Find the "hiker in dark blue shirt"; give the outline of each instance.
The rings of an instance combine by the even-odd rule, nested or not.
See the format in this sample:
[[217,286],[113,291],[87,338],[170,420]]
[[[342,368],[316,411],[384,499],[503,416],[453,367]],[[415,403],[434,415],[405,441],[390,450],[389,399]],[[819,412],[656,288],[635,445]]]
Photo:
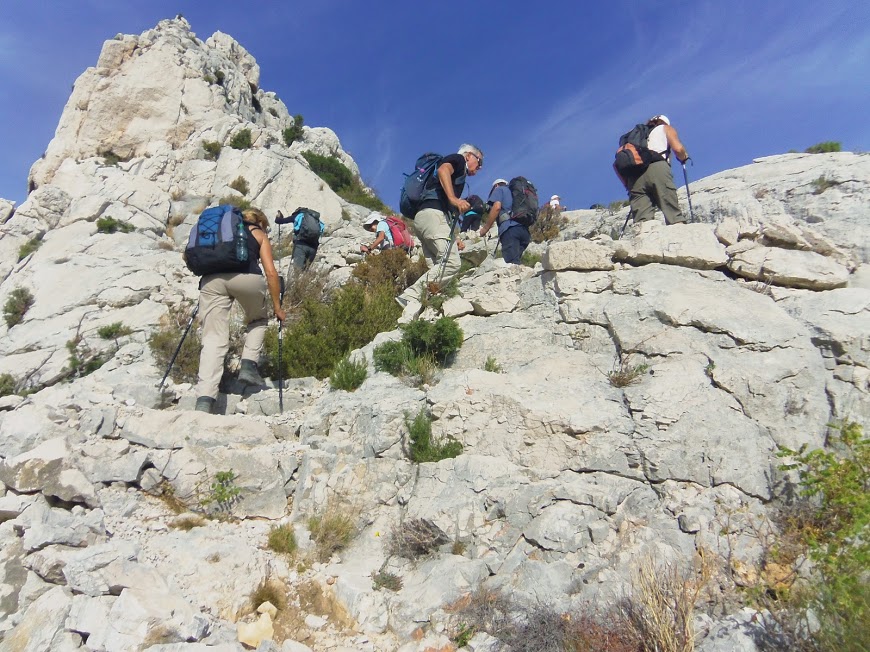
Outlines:
[[520,264],[522,256],[529,244],[531,239],[529,228],[511,219],[511,210],[513,206],[512,195],[506,180],[502,179],[496,179],[493,184],[488,201],[490,208],[488,219],[485,226],[481,228],[479,233],[481,237],[485,237],[496,221],[498,226],[498,236],[502,249],[503,260],[508,263]]

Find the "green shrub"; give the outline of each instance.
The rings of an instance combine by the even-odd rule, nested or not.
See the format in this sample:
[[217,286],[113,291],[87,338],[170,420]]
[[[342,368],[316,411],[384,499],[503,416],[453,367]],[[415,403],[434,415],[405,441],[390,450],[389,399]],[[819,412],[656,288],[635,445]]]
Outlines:
[[529,229],[532,240],[537,243],[548,241],[558,236],[561,231],[568,223],[567,218],[562,215],[561,208],[552,208],[547,204],[539,210],[537,219],[533,225]]
[[385,589],[392,591],[400,591],[403,585],[401,577],[397,575],[381,569],[372,576],[373,586],[371,587],[375,590]]
[[219,205],[232,205],[237,207],[243,211],[251,207],[251,204],[250,200],[234,195],[229,195],[222,197],[219,201]]
[[408,455],[410,460],[416,463],[435,462],[450,458],[454,458],[461,454],[463,447],[459,441],[452,437],[448,437],[440,441],[434,441],[431,430],[432,419],[422,408],[415,418],[411,421],[409,413],[405,412],[405,424],[409,434]]
[[267,545],[268,549],[281,554],[294,555],[298,551],[298,546],[293,527],[288,523],[273,527],[269,532]]
[[797,451],[781,447],[779,456],[792,458],[793,462],[782,465],[783,470],[798,470],[801,496],[806,502],[798,533],[815,564],[814,576],[799,598],[798,606],[812,611],[819,624],[812,637],[820,650],[854,651],[870,649],[870,629],[866,626],[870,619],[870,579],[867,574],[870,563],[870,443],[859,423],[846,422],[833,425],[828,440],[828,449],[807,450],[806,445]]
[[525,266],[530,268],[534,268],[536,264],[540,262],[542,258],[540,254],[534,254],[526,250],[523,254],[521,258],[521,264]]
[[423,320],[415,320],[403,326],[403,339],[416,356],[428,354],[441,364],[446,363],[449,357],[460,349],[464,340],[463,332],[454,318],[442,317],[433,323]]
[[202,146],[205,153],[206,159],[214,161],[218,159],[221,151],[222,147],[220,143],[216,141],[203,141]]
[[128,233],[134,231],[135,227],[128,223],[119,221],[112,217],[108,216],[96,219],[97,232],[108,234],[112,234],[120,231],[124,233]]
[[[330,376],[336,363],[348,352],[368,344],[379,333],[393,329],[402,309],[396,304],[392,287],[384,284],[367,289],[358,283],[350,283],[335,290],[325,302],[306,298],[298,308],[296,320],[284,327],[283,342],[283,374],[285,378],[313,376],[321,379]],[[267,362],[264,371],[272,377],[276,377],[278,366],[277,328],[271,327],[267,333],[265,344]]]
[[302,115],[297,114],[293,119],[294,121],[293,125],[285,128],[282,132],[283,139],[287,147],[291,146],[293,142],[294,142],[302,138],[303,132],[303,126],[304,120]]
[[216,70],[215,73],[215,80],[217,84],[222,86],[225,80],[225,73],[221,70]]
[[841,152],[841,143],[836,141],[824,141],[809,147],[804,151],[807,153],[818,153]]
[[29,255],[35,252],[42,244],[42,235],[38,235],[30,239],[19,248],[18,255],[18,261],[22,260]]
[[100,327],[97,332],[100,337],[105,340],[114,339],[131,334],[134,331],[120,322],[113,322],[115,323]]
[[349,510],[330,503],[323,514],[312,516],[308,521],[308,526],[315,549],[315,555],[318,561],[324,562],[329,560],[334,553],[346,548],[353,538],[356,532],[354,520]]
[[69,353],[67,375],[68,377],[79,378],[89,375],[103,366],[108,359],[108,354],[95,352],[88,346],[83,341],[79,335],[65,343]]
[[26,313],[33,304],[34,300],[33,296],[29,290],[25,288],[15,288],[10,294],[4,306],[4,316],[7,326],[10,328],[20,323]]
[[98,153],[103,159],[105,165],[110,166],[117,166],[118,163],[129,160],[118,155],[111,150],[105,150]]
[[381,251],[374,255],[367,256],[365,260],[356,265],[352,275],[366,287],[372,287],[387,284],[393,286],[396,296],[411,285],[425,273],[428,268],[425,260],[422,256],[412,261],[400,247]]
[[649,367],[647,364],[631,365],[625,362],[620,362],[619,366],[608,373],[608,378],[610,383],[613,387],[622,388],[635,384],[640,381],[642,375],[648,371]]
[[[162,318],[160,328],[149,337],[149,345],[155,361],[162,372],[168,365],[183,335],[190,318],[192,307],[170,309],[167,315]],[[199,331],[195,323],[190,329],[186,336],[173,365],[170,376],[175,383],[196,382],[198,375],[198,369],[201,346]]]
[[321,177],[330,187],[334,191],[337,193],[341,190],[351,187],[354,177],[350,170],[335,157],[320,155],[311,151],[307,151],[302,153],[314,173]]
[[483,370],[494,373],[501,373],[501,368],[495,357],[491,356],[488,356]]
[[407,343],[403,341],[390,341],[382,344],[375,348],[373,356],[375,368],[379,371],[384,371],[392,375],[397,376],[409,372],[409,368],[413,360],[414,356]]
[[229,184],[229,187],[235,190],[243,195],[247,195],[250,189],[247,180],[242,176],[238,176],[234,181]]
[[229,144],[234,149],[241,150],[248,149],[252,146],[251,131],[249,128],[238,130],[231,138]]
[[840,185],[840,182],[826,177],[823,175],[810,182],[814,189],[812,194],[818,195],[830,188]]
[[384,213],[389,213],[393,211],[376,195],[372,195],[356,177],[351,182],[350,186],[337,191],[338,195],[350,203],[361,205],[371,210],[375,210]]
[[351,392],[360,387],[367,377],[367,366],[365,360],[359,361],[351,360],[349,354],[337,362],[330,376],[330,384],[332,388]]
[[16,394],[16,382],[13,376],[7,373],[0,374],[0,398],[11,395]]
[[241,494],[241,489],[234,483],[238,477],[231,468],[229,471],[220,471],[216,472],[209,485],[208,491],[204,493],[200,496],[199,503],[203,509],[208,509],[213,506],[218,511],[225,512],[229,512]]

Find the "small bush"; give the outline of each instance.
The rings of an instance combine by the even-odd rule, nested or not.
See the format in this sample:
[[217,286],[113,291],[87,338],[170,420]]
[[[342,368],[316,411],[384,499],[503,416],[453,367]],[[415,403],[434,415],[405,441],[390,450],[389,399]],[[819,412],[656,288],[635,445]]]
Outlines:
[[450,541],[443,531],[427,519],[412,519],[401,523],[391,532],[388,550],[391,555],[397,555],[409,559],[417,559],[434,551],[440,546]]
[[430,355],[441,364],[446,363],[448,359],[460,349],[464,340],[464,334],[454,318],[442,317],[433,323],[423,320],[415,320],[403,326],[403,339],[415,355]]
[[269,532],[267,545],[268,549],[281,554],[294,555],[298,551],[298,546],[293,527],[288,523],[273,527]]
[[184,531],[189,531],[197,527],[204,527],[208,521],[198,514],[184,514],[173,520],[170,524],[172,528]]
[[432,418],[422,409],[412,421],[409,414],[405,412],[405,424],[409,435],[408,454],[409,458],[415,463],[436,462],[450,458],[454,458],[461,454],[463,447],[459,441],[452,437],[448,437],[444,440],[438,441],[434,440],[431,431]]
[[105,340],[116,339],[116,338],[132,334],[132,329],[131,329],[120,322],[113,322],[115,323],[100,327],[97,332],[100,337]]
[[539,209],[537,220],[529,229],[532,240],[537,243],[540,243],[554,239],[568,223],[567,218],[562,215],[561,208],[553,208],[547,205]]
[[527,250],[523,254],[521,258],[521,264],[525,266],[530,268],[534,268],[536,264],[540,262],[543,257],[539,254],[533,254]]
[[[161,372],[167,367],[176,349],[181,341],[190,318],[192,307],[171,308],[166,316],[162,318],[160,328],[150,336],[149,341],[151,352]],[[198,375],[198,369],[201,344],[198,326],[193,324],[187,334],[180,349],[172,368],[170,376],[175,383],[196,382]]]
[[7,373],[0,374],[0,398],[16,394],[16,382],[13,376]]
[[353,277],[359,280],[365,288],[387,284],[392,285],[395,295],[399,294],[423,275],[427,269],[426,261],[422,256],[413,262],[401,248],[394,248],[381,251],[376,254],[367,257],[354,268]]
[[[329,294],[325,302],[306,297],[296,311],[295,320],[284,328],[283,353],[283,374],[285,378],[313,376],[323,379],[330,376],[336,363],[349,351],[360,348],[371,341],[377,334],[394,328],[402,309],[394,301],[393,289],[385,284],[368,289],[357,283],[349,283]],[[264,368],[269,375],[276,377],[278,366],[278,335],[276,326],[267,331],[265,346],[268,362]]]
[[319,176],[329,185],[331,189],[337,193],[341,190],[350,188],[354,179],[353,175],[349,169],[335,157],[320,155],[310,151],[305,151],[303,156],[309,164],[312,171]]
[[229,187],[235,190],[243,195],[247,195],[250,189],[249,185],[246,179],[242,176],[238,176],[234,181],[229,184]]
[[484,370],[489,372],[496,373],[501,373],[501,368],[495,357],[491,356],[488,356],[484,366]]
[[96,222],[97,230],[99,233],[112,234],[118,232],[128,233],[134,231],[135,227],[128,223],[119,221],[112,217],[106,216],[107,217],[98,218]]
[[619,200],[613,201],[608,204],[607,209],[612,215],[618,212],[623,208],[629,205],[629,200]]
[[623,388],[635,384],[640,381],[642,375],[648,371],[649,367],[647,364],[634,365],[630,365],[625,362],[620,362],[619,367],[608,373],[608,378],[612,387]]
[[807,153],[818,153],[841,152],[841,143],[836,141],[825,141],[809,147],[804,151]]
[[285,128],[282,132],[282,134],[285,145],[289,147],[294,142],[302,138],[303,132],[303,126],[304,120],[302,115],[297,114],[293,119],[294,121],[293,125]]
[[308,521],[308,525],[315,548],[315,555],[318,561],[325,562],[329,560],[333,554],[345,548],[351,541],[356,532],[354,520],[349,510],[330,504],[323,515],[312,516]]
[[231,138],[229,144],[233,149],[242,150],[252,148],[251,130],[248,128],[238,130]]
[[110,166],[117,166],[118,162],[123,162],[129,159],[122,158],[111,150],[106,150],[99,153],[99,154],[103,159],[105,165]]
[[249,600],[252,611],[256,611],[261,605],[267,602],[273,605],[279,612],[287,607],[287,591],[283,583],[278,580],[266,577],[249,596]]
[[386,589],[392,591],[400,591],[403,585],[402,580],[399,576],[384,570],[380,570],[372,576],[374,590]]
[[222,86],[225,80],[225,73],[221,70],[216,70],[215,73],[214,77],[217,84]]
[[42,243],[42,235],[40,235],[32,238],[25,243],[19,248],[18,255],[18,261],[22,260],[26,257],[38,250]]
[[360,205],[372,210],[378,211],[386,214],[392,212],[390,208],[376,195],[367,190],[359,179],[353,177],[350,186],[337,191],[337,194],[348,202]]
[[351,360],[349,355],[342,358],[335,366],[330,377],[330,384],[332,388],[351,392],[360,387],[367,377],[367,366],[365,360],[359,361]]
[[205,153],[206,159],[214,161],[219,158],[222,147],[221,143],[214,141],[203,141],[202,146]]
[[826,177],[823,175],[810,182],[814,189],[812,194],[818,195],[831,188],[841,184],[840,182]]
[[229,195],[222,197],[219,201],[219,205],[232,205],[237,207],[243,211],[251,207],[251,203],[250,200],[234,195]]
[[10,294],[4,306],[4,316],[6,324],[10,328],[20,323],[28,310],[32,307],[34,300],[33,296],[29,290],[25,288],[14,288]]
[[203,509],[216,511],[225,513],[230,512],[233,506],[239,498],[242,490],[234,483],[238,476],[231,469],[227,471],[217,471],[210,482],[207,491],[200,491],[199,504]]
[[107,354],[94,352],[91,348],[84,343],[81,337],[77,336],[66,343],[69,354],[67,375],[77,379],[88,375],[103,366],[108,359]]

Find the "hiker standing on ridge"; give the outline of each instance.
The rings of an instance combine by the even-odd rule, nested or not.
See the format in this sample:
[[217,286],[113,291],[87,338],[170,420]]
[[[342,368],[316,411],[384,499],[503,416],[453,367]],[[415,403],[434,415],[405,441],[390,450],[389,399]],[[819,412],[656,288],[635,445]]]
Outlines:
[[670,155],[672,151],[683,164],[689,157],[675,130],[670,124],[668,117],[664,115],[656,115],[645,123],[651,128],[646,147],[662,159],[653,161],[637,179],[628,178],[624,181],[629,194],[632,222],[637,223],[653,219],[655,207],[661,210],[664,215],[666,224],[683,223],[687,221],[680,208],[671,169]]
[[479,233],[481,237],[485,237],[496,222],[498,226],[498,238],[501,244],[504,262],[520,265],[522,256],[529,244],[531,239],[529,228],[512,219],[511,212],[513,205],[512,193],[506,180],[499,178],[494,181],[488,200],[490,207],[488,219],[485,225],[481,228]]
[[274,264],[271,244],[266,233],[269,225],[267,217],[260,209],[252,208],[242,212],[248,248],[248,269],[243,272],[218,273],[202,276],[200,283],[199,312],[202,322],[202,345],[198,375],[196,411],[213,412],[224,367],[224,360],[229,347],[229,332],[230,310],[236,300],[244,311],[246,332],[238,380],[246,385],[261,386],[266,385],[259,373],[258,366],[268,322],[268,300],[270,296],[276,318],[283,322],[285,315],[280,303],[280,280]]
[[[430,270],[395,299],[404,307],[400,323],[406,323],[417,317],[422,310],[422,300],[429,283],[447,284],[458,272],[461,266],[459,251],[465,246],[458,240],[456,248],[450,247],[452,219],[457,219],[470,208],[469,202],[461,198],[467,176],[474,176],[483,166],[483,154],[476,146],[463,143],[456,154],[451,154],[441,159],[438,165],[435,189],[437,196],[423,200],[413,222],[414,231],[421,244],[424,256],[430,263]],[[443,266],[443,277],[439,279],[441,272],[441,260],[449,248],[450,254]]]

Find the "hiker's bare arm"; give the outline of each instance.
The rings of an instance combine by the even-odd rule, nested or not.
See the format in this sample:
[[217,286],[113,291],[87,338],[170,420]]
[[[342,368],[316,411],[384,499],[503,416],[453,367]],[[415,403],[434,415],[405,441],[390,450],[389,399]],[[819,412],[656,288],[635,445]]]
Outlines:
[[470,204],[466,201],[455,196],[453,188],[451,176],[454,172],[454,168],[451,163],[442,163],[438,169],[438,178],[447,199],[451,206],[455,207],[461,214],[470,209]]
[[679,138],[675,129],[669,125],[665,125],[665,132],[667,137],[667,141],[670,148],[681,162],[684,162],[689,158],[685,148]]
[[501,210],[502,205],[500,201],[495,201],[492,205],[490,209],[486,224],[483,228],[481,228],[479,233],[481,237],[486,236],[496,220]]
[[274,264],[274,260],[271,245],[269,240],[262,232],[254,231],[253,234],[260,244],[260,259],[264,272],[270,295],[273,303],[273,308],[276,316],[282,323],[285,318],[285,313],[281,306],[280,299],[280,282],[278,274]]
[[368,246],[364,245],[360,248],[364,251],[370,251],[376,249],[383,241],[385,237],[383,232],[378,231],[376,234],[376,237],[372,244]]

